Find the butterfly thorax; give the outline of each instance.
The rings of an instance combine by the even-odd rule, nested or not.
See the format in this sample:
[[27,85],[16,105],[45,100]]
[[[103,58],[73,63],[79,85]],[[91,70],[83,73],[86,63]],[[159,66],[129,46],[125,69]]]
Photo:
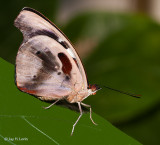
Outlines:
[[87,97],[91,95],[95,95],[98,90],[100,89],[102,88],[100,88],[95,84],[93,85],[89,85],[87,89],[81,89],[81,90],[77,92],[73,91],[72,92],[66,99],[68,102],[73,103],[80,102],[87,98]]

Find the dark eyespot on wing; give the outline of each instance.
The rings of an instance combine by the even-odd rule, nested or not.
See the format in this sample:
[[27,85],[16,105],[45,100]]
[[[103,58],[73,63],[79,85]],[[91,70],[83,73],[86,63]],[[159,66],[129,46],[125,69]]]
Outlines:
[[63,73],[70,76],[71,70],[72,70],[72,66],[70,61],[68,57],[63,53],[58,53],[58,56],[62,64],[62,69]]
[[70,48],[69,47],[69,46],[66,41],[60,41],[62,42],[58,42],[66,49]]

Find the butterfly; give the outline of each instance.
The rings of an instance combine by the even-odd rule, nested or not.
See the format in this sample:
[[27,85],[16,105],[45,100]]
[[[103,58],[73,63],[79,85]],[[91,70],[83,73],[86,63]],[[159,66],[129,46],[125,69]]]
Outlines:
[[14,25],[23,33],[23,41],[18,51],[16,58],[16,68],[15,81],[18,89],[24,92],[35,96],[42,101],[51,102],[53,101],[53,103],[44,109],[48,109],[52,106],[61,101],[65,100],[70,104],[77,103],[79,110],[80,114],[73,126],[71,134],[72,135],[75,127],[81,117],[83,113],[82,106],[86,107],[90,109],[90,118],[92,122],[96,125],[92,118],[92,111],[91,106],[83,103],[82,101],[91,95],[95,95],[100,88],[97,84],[92,85],[88,84],[86,74],[81,61],[78,55],[73,46],[68,39],[59,28],[43,15],[39,12],[29,7],[22,8],[22,10],[14,21]]

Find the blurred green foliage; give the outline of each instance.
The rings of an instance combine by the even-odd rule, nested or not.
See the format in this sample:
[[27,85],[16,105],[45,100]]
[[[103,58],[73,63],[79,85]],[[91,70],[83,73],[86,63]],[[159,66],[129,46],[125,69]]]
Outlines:
[[[159,136],[160,132],[159,120],[160,120],[159,110],[160,94],[159,90],[160,70],[160,62],[159,58],[160,50],[160,25],[144,15],[132,14],[113,14],[93,12],[91,13],[85,13],[76,17],[70,21],[67,25],[63,26],[58,25],[73,43],[74,44],[80,40],[91,39],[96,40],[97,45],[89,56],[83,60],[89,81],[92,84],[108,85],[111,87],[130,92],[136,93],[142,95],[141,99],[138,99],[127,96],[105,89],[99,91],[96,96],[91,96],[85,100],[85,102],[92,105],[94,112],[102,116],[114,124],[129,135],[135,138],[144,144],[148,145],[153,144],[159,144],[160,142]],[[14,64],[16,54],[19,46],[22,41],[22,34],[13,25],[13,21],[23,6],[29,6],[36,9],[42,13],[55,23],[53,16],[56,16],[56,10],[58,7],[58,1],[45,1],[47,2],[33,0],[32,2],[24,1],[14,1],[17,5],[15,8],[12,1],[6,10],[6,6],[1,9],[2,13],[1,12],[2,23],[0,24],[1,28],[1,37],[0,50],[1,48],[0,56],[6,60]]]

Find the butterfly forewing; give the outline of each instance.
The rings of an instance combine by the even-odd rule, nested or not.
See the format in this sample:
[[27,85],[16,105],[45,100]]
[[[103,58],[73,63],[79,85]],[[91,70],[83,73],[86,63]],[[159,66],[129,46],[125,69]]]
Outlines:
[[[34,38],[35,38],[36,42],[40,45],[40,41],[44,40],[37,37],[38,36],[44,36],[48,41],[44,43],[43,44],[43,49],[41,46],[39,50],[43,50],[47,47],[53,56],[53,53],[59,65],[61,65],[60,70],[64,73],[66,78],[69,82],[69,73],[71,70],[71,74],[72,82],[70,79],[71,84],[67,87],[65,84],[66,88],[73,88],[73,86],[78,85],[77,90],[81,87],[82,88],[87,89],[87,82],[85,73],[81,62],[76,52],[73,47],[69,41],[64,35],[54,24],[41,14],[35,10],[34,10],[30,8],[24,8],[20,13],[16,19],[15,22],[15,26],[17,27],[22,31],[24,39],[23,43],[20,49],[22,49],[23,45],[28,45],[29,49],[30,48],[28,53],[32,53],[30,51],[34,49],[31,43],[30,44],[28,43],[32,41],[30,40]],[[26,57],[28,59],[32,61],[28,63],[28,65],[33,64],[31,67],[39,70],[39,67],[42,67],[42,66],[38,66],[37,65],[43,64],[45,62],[42,62],[42,58],[36,56],[36,55],[32,54],[33,57],[30,59]],[[64,84],[64,77],[59,80],[59,77],[63,75],[54,76],[54,80],[52,76],[49,80],[49,73],[47,77],[45,74],[43,79],[40,79],[42,83],[46,82],[47,83],[52,83],[57,82],[55,84],[59,82]],[[48,59],[45,59],[46,63],[45,64],[48,66],[52,65],[51,62],[47,63]],[[55,44],[54,45],[54,47],[51,47],[47,46],[51,43]],[[66,89],[66,93],[67,95],[70,91],[70,89]],[[18,66],[20,61],[15,62],[18,68],[20,68]],[[55,51],[54,53],[55,46],[58,52],[55,55]],[[52,87],[53,91],[57,90],[57,87]],[[43,65],[44,68],[40,70],[44,73],[43,71],[46,66]],[[44,55],[50,58],[51,59],[45,52]],[[39,49],[38,44],[36,45],[37,49],[35,50]],[[27,51],[22,55],[27,55]],[[38,63],[34,64],[34,63],[35,60]],[[17,56],[17,60],[18,60],[19,56]],[[38,67],[36,67],[33,65],[36,65]],[[75,66],[76,64],[76,70],[75,68],[74,64]],[[26,62],[23,64],[26,65]],[[59,55],[57,54],[60,53]]]
[[[23,33],[24,37],[24,41],[19,49],[16,60],[16,82],[19,89],[24,92],[38,96],[41,96],[41,99],[46,100],[52,100],[64,97],[70,94],[74,90],[78,92],[83,86],[83,77],[79,68],[75,62],[73,58],[64,47],[61,43],[60,43],[55,39],[60,37],[57,33],[59,33],[56,28],[57,34],[56,32],[50,30],[54,28],[47,28],[52,26],[47,22],[43,18],[40,22],[38,18],[36,22],[34,18],[34,22],[39,24],[38,29],[34,30],[34,26],[25,24],[28,23],[24,20],[26,14],[26,13],[21,15],[17,18],[16,23]],[[20,13],[25,12],[24,10]],[[30,12],[31,14],[34,12]],[[35,15],[37,14],[32,14]],[[22,16],[22,21],[21,19]]]

